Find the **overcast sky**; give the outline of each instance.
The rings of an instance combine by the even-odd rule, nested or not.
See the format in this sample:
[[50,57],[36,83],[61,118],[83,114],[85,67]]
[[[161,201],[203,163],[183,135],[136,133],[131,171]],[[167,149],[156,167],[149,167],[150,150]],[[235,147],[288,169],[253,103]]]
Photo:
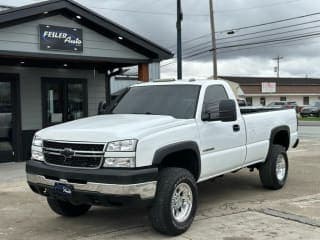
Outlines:
[[[236,30],[234,34],[227,34],[228,30],[284,19],[320,12],[320,1],[310,0],[272,0],[268,1],[258,0],[215,0],[216,39],[225,38],[218,41],[218,47],[255,42],[272,40],[282,38],[289,38],[293,36],[315,34],[320,33],[320,14],[261,27]],[[284,42],[265,43],[264,46],[252,45],[218,50],[218,67],[219,75],[264,76],[275,76],[274,68],[277,63],[271,59],[279,55],[285,58],[280,63],[280,76],[320,77],[320,36],[316,35],[306,39]],[[176,39],[176,31],[175,27],[176,21],[176,0],[169,0],[76,0],[80,3],[114,21],[163,46],[175,51]],[[185,58],[197,52],[210,49],[210,32],[209,5],[208,0],[182,0],[184,16],[183,27],[183,40],[188,41],[203,35],[204,37],[192,42],[185,42],[183,46]],[[183,75],[187,78],[193,77],[206,78],[212,75],[212,66],[210,54],[206,53],[190,59],[185,59],[183,66]],[[161,67],[162,77],[176,77],[176,63]],[[0,4],[17,6],[38,1],[17,0],[1,0]],[[254,32],[277,28],[295,24],[301,24],[298,26],[260,33],[255,35],[237,36]],[[270,34],[275,34],[258,38],[240,41],[240,40]],[[318,20],[318,22],[302,24],[308,22]],[[174,62],[174,59],[162,64]],[[289,31],[291,33],[282,33]]]

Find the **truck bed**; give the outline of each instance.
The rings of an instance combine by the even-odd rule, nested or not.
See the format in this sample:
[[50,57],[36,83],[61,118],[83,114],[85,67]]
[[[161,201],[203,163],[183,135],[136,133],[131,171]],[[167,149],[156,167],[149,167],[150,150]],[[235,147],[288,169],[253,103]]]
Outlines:
[[248,114],[259,113],[266,112],[277,111],[286,110],[288,109],[269,107],[240,107],[241,114]]

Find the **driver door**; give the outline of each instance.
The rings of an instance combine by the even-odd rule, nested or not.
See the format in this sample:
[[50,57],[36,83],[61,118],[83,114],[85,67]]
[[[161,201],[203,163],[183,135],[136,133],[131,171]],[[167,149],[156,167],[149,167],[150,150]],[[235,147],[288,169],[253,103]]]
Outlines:
[[[213,177],[213,176],[222,174],[227,171],[236,169],[241,167],[245,159],[246,149],[246,135],[244,122],[241,116],[238,116],[236,121],[229,122],[215,121],[205,121],[201,120],[199,124],[201,144],[202,164],[202,171],[201,178],[204,179]],[[215,111],[214,115],[219,115],[219,104],[221,100],[228,100],[229,98],[223,86],[221,85],[212,85],[207,88],[205,94],[203,105],[203,114],[208,106]]]

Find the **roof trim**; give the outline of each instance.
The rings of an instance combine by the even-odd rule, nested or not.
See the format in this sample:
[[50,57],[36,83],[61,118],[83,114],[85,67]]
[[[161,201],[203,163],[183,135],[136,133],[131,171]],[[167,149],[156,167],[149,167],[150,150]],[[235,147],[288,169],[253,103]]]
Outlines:
[[235,82],[243,86],[254,86],[261,85],[262,82],[275,82],[278,84],[276,85],[285,86],[302,86],[309,85],[307,86],[314,85],[320,85],[320,78],[296,78],[292,77],[288,78],[265,77],[247,77],[227,76],[218,76],[221,78],[225,80],[227,80]]
[[[26,5],[6,10],[0,12],[0,28],[5,26],[14,25],[18,22],[41,17],[46,17],[45,12],[52,13],[61,10],[66,10],[80,16],[85,20],[96,26],[104,29],[108,32],[112,32],[113,34],[124,38],[123,44],[131,48],[136,47],[137,49],[141,49],[142,54],[152,59],[163,60],[173,58],[173,53],[170,51],[141,36],[118,24],[93,11],[86,7],[72,0],[50,0],[42,2]],[[80,24],[84,25],[83,20],[77,20]]]

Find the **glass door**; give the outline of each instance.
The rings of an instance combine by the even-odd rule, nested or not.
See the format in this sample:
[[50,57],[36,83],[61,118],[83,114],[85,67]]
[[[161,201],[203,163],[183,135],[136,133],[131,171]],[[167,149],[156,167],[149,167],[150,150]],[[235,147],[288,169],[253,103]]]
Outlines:
[[76,120],[85,117],[86,115],[85,108],[86,110],[85,103],[85,98],[86,100],[85,93],[85,88],[84,83],[80,82],[75,82],[69,81],[67,84],[67,113],[66,120],[69,121]]
[[43,115],[44,123],[44,127],[50,126],[64,122],[79,119],[87,116],[87,96],[86,94],[87,90],[86,81],[81,79],[60,79],[46,78],[43,79],[44,83],[43,93],[44,111]]
[[64,121],[63,114],[64,110],[63,95],[63,86],[61,81],[48,81],[46,84],[45,95],[46,93],[46,126],[50,126],[56,124],[61,123]]
[[14,159],[13,128],[14,117],[13,110],[12,95],[13,97],[12,91],[13,91],[11,82],[0,79],[0,162],[6,162],[13,161]]

